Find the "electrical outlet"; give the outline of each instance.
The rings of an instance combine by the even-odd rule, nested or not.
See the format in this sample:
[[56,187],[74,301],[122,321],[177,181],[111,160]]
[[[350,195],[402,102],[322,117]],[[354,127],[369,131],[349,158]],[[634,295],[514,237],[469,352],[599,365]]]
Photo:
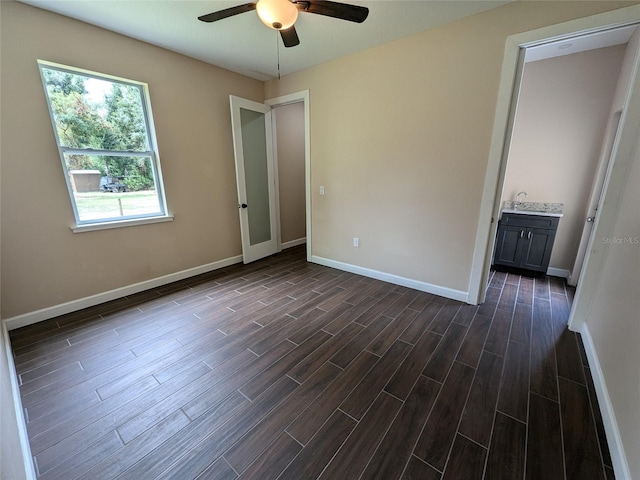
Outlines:
[[324,195],[325,193],[325,187],[320,185],[319,190],[320,195]]
[[359,247],[359,239],[358,237],[354,237],[353,240],[353,246],[355,247]]

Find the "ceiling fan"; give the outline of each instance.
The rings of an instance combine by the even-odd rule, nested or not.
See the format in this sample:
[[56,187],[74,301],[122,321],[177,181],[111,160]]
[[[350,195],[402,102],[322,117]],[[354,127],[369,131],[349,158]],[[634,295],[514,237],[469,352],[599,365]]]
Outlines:
[[300,43],[294,24],[298,16],[298,12],[313,13],[358,23],[362,23],[367,17],[369,12],[368,8],[360,6],[323,0],[260,0],[256,2],[248,3],[232,7],[197,17],[198,20],[209,23],[250,11],[256,10],[260,19],[266,26],[279,31],[285,47],[293,47]]

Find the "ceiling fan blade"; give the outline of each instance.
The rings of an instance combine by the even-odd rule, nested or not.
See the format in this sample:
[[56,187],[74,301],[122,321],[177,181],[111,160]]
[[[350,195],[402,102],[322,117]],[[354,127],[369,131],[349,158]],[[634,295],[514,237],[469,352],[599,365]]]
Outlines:
[[256,3],[248,3],[240,5],[218,11],[203,15],[198,17],[198,20],[209,23],[224,19],[225,18],[239,14],[251,11],[256,9]]
[[279,30],[282,39],[285,47],[293,47],[299,45],[300,41],[294,26],[289,27],[291,28]]
[[297,7],[301,11],[327,16],[358,23],[362,23],[367,17],[369,12],[368,8],[360,6],[323,0],[298,0],[293,2]]

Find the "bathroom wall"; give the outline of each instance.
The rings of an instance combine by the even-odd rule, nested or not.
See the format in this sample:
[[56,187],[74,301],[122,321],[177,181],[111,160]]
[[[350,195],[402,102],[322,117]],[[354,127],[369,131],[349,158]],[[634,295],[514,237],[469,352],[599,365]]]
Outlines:
[[561,270],[568,276],[573,266],[585,220],[584,215],[597,164],[625,50],[624,44],[529,63],[525,65],[504,186],[502,200],[513,200],[519,191],[528,192],[528,201],[564,203],[564,215],[560,222],[549,267]]

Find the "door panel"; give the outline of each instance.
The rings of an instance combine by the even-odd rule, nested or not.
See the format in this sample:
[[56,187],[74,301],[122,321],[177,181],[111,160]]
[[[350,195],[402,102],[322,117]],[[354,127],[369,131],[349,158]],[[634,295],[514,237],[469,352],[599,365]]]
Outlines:
[[243,157],[245,180],[246,203],[251,206],[247,210],[249,230],[249,242],[251,246],[271,240],[269,201],[269,179],[266,155],[265,115],[245,108],[240,108],[242,131]]
[[601,197],[613,150],[614,143],[618,133],[622,111],[616,111],[613,116],[607,131],[602,153],[599,161],[588,203],[588,209],[585,215],[585,221],[584,226],[575,260],[570,277],[567,283],[573,286],[577,285],[582,269],[591,236],[598,207],[601,201]]
[[273,140],[270,107],[238,97],[230,96],[239,209],[244,263],[248,263],[278,252],[277,227],[273,150]]
[[517,226],[504,226],[498,229],[498,238],[496,242],[496,247],[494,263],[507,266],[513,266],[517,267],[520,261],[522,245],[519,241],[525,228]]
[[527,238],[526,249],[522,263],[522,267],[528,269],[546,272],[552,250],[550,247],[554,241],[556,232],[552,230],[529,228],[526,233]]

